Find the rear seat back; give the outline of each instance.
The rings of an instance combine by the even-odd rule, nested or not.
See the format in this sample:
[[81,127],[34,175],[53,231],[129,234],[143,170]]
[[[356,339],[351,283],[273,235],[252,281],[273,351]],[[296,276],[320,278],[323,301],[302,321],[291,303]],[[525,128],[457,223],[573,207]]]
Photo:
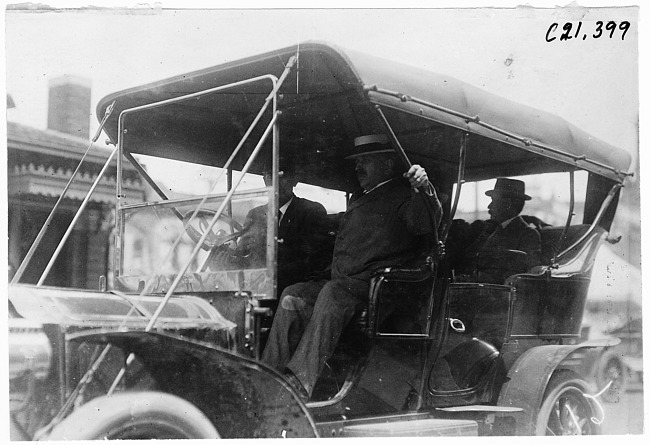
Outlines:
[[565,226],[547,226],[539,229],[541,240],[541,265],[550,265],[554,256],[571,246],[575,242],[583,235],[587,232],[590,226],[587,224],[582,224],[578,225],[573,225],[568,227],[564,240],[561,242],[561,236]]
[[[520,337],[545,336],[549,338],[579,338],[580,334],[582,316],[585,306],[596,254],[601,243],[607,232],[601,227],[595,227],[593,231],[578,244],[576,244],[589,230],[589,224],[568,226],[565,238],[561,241],[564,226],[549,226],[540,228],[541,244],[541,267],[536,267],[528,273],[512,275],[506,283],[519,295],[513,300],[510,335],[514,338]],[[565,251],[575,244],[577,245],[557,260],[557,264],[550,268],[554,256]]]

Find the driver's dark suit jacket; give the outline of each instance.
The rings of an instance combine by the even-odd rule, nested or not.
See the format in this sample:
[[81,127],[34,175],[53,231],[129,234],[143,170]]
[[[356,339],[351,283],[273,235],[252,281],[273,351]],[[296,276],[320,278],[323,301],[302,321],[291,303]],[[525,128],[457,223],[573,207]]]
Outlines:
[[331,270],[331,279],[317,282],[298,283],[285,289],[282,295],[262,359],[280,371],[289,370],[298,378],[308,392],[312,391],[325,362],[333,353],[341,333],[357,311],[367,302],[370,276],[376,270],[384,267],[401,265],[421,253],[422,237],[433,233],[440,221],[442,210],[435,193],[427,197],[435,214],[431,217],[423,199],[397,178],[365,194],[354,194],[346,212],[342,216],[335,244]]
[[[282,218],[277,233],[278,240],[277,249],[277,280],[279,293],[288,285],[306,280],[313,274],[327,268],[331,259],[331,251],[327,252],[326,239],[320,235],[321,230],[326,213],[324,206],[317,202],[294,196],[292,201]],[[248,214],[245,221],[243,232],[249,234],[255,232],[259,233],[252,256],[257,265],[261,267],[266,263],[266,246],[267,204],[252,209]]]
[[311,274],[322,270],[326,268],[331,257],[322,238],[318,236],[322,226],[322,222],[326,215],[326,209],[319,203],[295,196],[282,219],[278,228],[278,249],[277,253],[278,265],[278,289],[279,293],[288,285],[308,279]]

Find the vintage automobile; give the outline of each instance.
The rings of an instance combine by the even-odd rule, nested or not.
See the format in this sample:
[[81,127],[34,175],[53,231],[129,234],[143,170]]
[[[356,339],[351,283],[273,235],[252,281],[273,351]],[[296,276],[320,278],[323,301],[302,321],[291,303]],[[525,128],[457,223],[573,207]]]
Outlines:
[[[74,290],[20,284],[20,268],[10,287],[11,426],[13,439],[92,439],[526,435],[599,434],[603,417],[594,389],[580,376],[581,358],[588,349],[608,346],[608,341],[579,342],[581,323],[595,253],[607,238],[630,161],[628,153],[596,139],[558,117],[499,97],[449,77],[317,42],[306,43],[114,93],[101,100],[96,111],[114,148],[107,163],[117,160],[116,218],[114,260],[108,286],[102,278],[98,291]],[[338,214],[345,210],[347,196],[357,187],[353,165],[345,159],[356,136],[376,133],[386,134],[405,165],[416,163],[425,167],[441,198],[445,214],[437,236],[424,242],[421,261],[377,270],[370,284],[368,305],[350,324],[306,404],[283,375],[259,361],[277,303],[277,219],[280,158],[290,159],[302,172],[298,194],[327,203],[328,215],[321,226],[324,245],[333,245]],[[532,269],[518,271],[501,284],[457,281],[448,263],[460,192],[475,183],[505,176],[564,182],[568,205],[555,221],[534,219],[542,241],[541,261]],[[268,206],[262,261],[241,260],[236,267],[215,260],[220,252],[238,249],[247,212],[260,205]],[[125,192],[121,171],[131,163],[151,188],[144,203]],[[272,182],[267,188],[261,176],[270,161]],[[499,252],[500,262],[523,252]],[[489,268],[495,257],[476,263]]]

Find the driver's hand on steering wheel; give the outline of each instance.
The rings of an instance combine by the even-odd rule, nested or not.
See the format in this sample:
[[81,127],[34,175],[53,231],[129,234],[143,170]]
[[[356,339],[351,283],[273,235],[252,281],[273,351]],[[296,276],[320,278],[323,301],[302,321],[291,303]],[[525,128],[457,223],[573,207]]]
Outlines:
[[249,253],[254,250],[257,246],[261,244],[261,240],[257,239],[258,237],[251,233],[247,232],[240,237],[238,242],[236,252],[240,255],[245,255]]

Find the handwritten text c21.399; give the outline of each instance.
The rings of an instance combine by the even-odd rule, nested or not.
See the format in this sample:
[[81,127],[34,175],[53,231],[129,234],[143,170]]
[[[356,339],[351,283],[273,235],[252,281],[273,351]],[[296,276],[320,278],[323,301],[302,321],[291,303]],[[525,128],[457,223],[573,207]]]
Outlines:
[[619,23],[612,21],[603,22],[605,21],[587,22],[584,27],[582,21],[576,22],[566,22],[560,30],[558,23],[552,23],[547,30],[545,37],[547,42],[561,41],[568,41],[572,39],[585,40],[588,38],[596,39],[608,37],[611,39],[620,36],[621,40],[625,40],[625,36],[631,25],[629,21],[623,21]]

